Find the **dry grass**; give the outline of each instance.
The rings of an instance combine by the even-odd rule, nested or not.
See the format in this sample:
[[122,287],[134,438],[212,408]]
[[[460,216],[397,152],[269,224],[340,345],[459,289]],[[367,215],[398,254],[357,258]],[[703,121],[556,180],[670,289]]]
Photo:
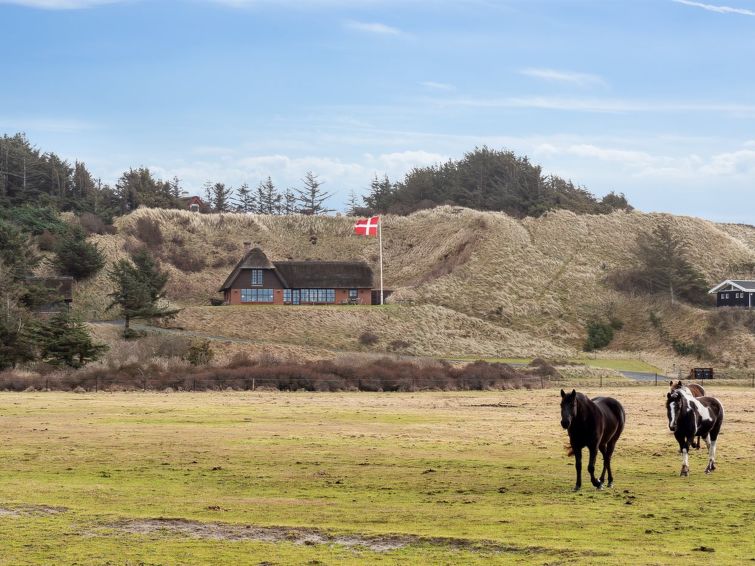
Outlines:
[[[531,354],[546,355],[559,349],[572,351],[582,345],[586,320],[613,312],[626,323],[611,347],[622,350],[641,349],[649,355],[674,360],[674,351],[647,331],[649,310],[660,309],[676,339],[690,339],[702,333],[707,325],[704,311],[682,307],[675,309],[618,293],[602,282],[611,270],[628,266],[636,238],[668,217],[658,214],[617,212],[609,215],[576,215],[565,210],[519,221],[503,214],[443,206],[404,217],[384,216],[385,286],[397,290],[392,299],[405,305],[422,305],[425,310],[408,310],[406,316],[360,315],[358,320],[338,314],[326,322],[335,340],[326,344],[296,329],[282,327],[291,315],[280,310],[280,319],[264,314],[268,330],[281,336],[280,342],[310,346],[299,338],[313,338],[315,344],[338,349],[345,346],[352,326],[339,325],[338,320],[361,328],[374,321],[401,325],[381,329],[393,341],[410,332],[415,354],[470,353],[499,355],[498,350],[522,352],[523,341],[545,349]],[[118,235],[93,236],[110,261],[126,256],[126,250],[142,244],[135,236],[138,221],[146,219],[160,226],[166,258],[180,245],[195,257],[207,257],[206,268],[196,273],[185,273],[167,262],[162,265],[170,273],[169,298],[184,306],[207,305],[242,252],[242,242],[250,241],[263,247],[273,259],[363,259],[376,266],[378,251],[377,239],[352,236],[352,217],[265,216],[236,214],[202,215],[176,210],[141,209],[116,221]],[[734,267],[755,262],[755,228],[743,225],[721,225],[695,218],[671,217],[694,251],[692,261],[712,283],[730,275]],[[76,288],[76,302],[90,318],[104,317],[108,284],[104,274]],[[745,358],[752,338],[736,332],[723,343],[711,345],[719,360],[740,360]],[[204,315],[199,311],[186,314],[195,329]],[[207,329],[218,330],[210,316]],[[446,348],[438,345],[443,340],[452,340]]]

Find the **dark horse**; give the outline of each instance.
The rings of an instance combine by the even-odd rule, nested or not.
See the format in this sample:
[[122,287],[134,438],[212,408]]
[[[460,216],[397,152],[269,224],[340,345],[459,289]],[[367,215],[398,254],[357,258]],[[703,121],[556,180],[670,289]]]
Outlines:
[[702,397],[696,398],[683,388],[679,388],[667,393],[666,405],[669,422],[669,429],[674,432],[675,437],[679,444],[682,460],[681,476],[689,476],[689,462],[688,457],[689,447],[694,445],[693,439],[697,436],[703,438],[708,449],[708,464],[704,473],[710,473],[716,469],[715,463],[716,443],[723,422],[724,414],[723,405],[714,397]]
[[704,388],[700,385],[695,383],[691,383],[683,384],[680,379],[675,385],[673,381],[669,382],[671,392],[678,389],[687,388],[691,394],[695,397],[701,397],[705,396],[705,392]]
[[[613,483],[611,460],[615,445],[624,429],[625,421],[625,413],[619,401],[609,397],[597,397],[591,400],[582,393],[578,393],[573,389],[571,393],[566,393],[561,389],[561,426],[568,431],[571,448],[569,453],[575,456],[576,479],[575,492],[581,488],[582,447],[587,447],[589,451],[589,459],[588,468],[593,486],[601,490],[607,471],[608,475],[608,486],[611,487]],[[597,450],[600,450],[603,460],[603,468],[599,481],[594,475]]]

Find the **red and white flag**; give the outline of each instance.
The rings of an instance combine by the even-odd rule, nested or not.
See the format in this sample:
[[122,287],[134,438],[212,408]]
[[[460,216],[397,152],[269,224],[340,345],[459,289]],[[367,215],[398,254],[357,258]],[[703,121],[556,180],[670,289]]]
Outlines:
[[354,226],[354,230],[355,234],[359,235],[370,236],[378,236],[378,228],[380,220],[380,216],[374,216],[367,219],[358,219]]

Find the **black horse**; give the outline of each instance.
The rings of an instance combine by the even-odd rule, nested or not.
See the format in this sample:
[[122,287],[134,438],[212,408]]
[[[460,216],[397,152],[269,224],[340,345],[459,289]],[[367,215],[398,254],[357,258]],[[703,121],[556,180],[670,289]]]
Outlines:
[[689,465],[688,454],[690,446],[695,446],[694,437],[703,438],[708,449],[708,464],[705,470],[706,475],[716,469],[715,459],[717,439],[723,423],[724,413],[723,407],[718,399],[711,397],[695,397],[684,389],[675,389],[667,394],[666,408],[669,421],[669,429],[673,431],[682,455],[682,465],[680,476],[689,476]]
[[[614,483],[611,467],[611,458],[616,444],[624,428],[625,422],[625,413],[621,404],[615,399],[608,397],[597,397],[591,400],[586,396],[573,390],[568,394],[561,390],[561,426],[568,431],[571,447],[569,453],[575,455],[576,479],[575,492],[581,488],[582,447],[587,447],[589,451],[589,459],[588,468],[593,486],[601,490],[607,471],[609,488]],[[600,450],[603,460],[603,469],[599,480],[594,476],[597,450]]]

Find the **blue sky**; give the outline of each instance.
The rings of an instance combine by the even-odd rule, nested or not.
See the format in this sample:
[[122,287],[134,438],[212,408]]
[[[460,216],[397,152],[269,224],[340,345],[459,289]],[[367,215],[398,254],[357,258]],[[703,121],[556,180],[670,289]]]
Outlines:
[[443,0],[0,0],[0,71],[0,132],[24,131],[38,147],[85,161],[96,176],[112,183],[128,166],[147,166],[163,177],[179,176],[188,192],[197,192],[206,180],[255,185],[269,174],[280,188],[299,185],[305,172],[312,169],[335,195],[330,205],[340,209],[350,189],[364,193],[374,173],[398,179],[410,168],[458,157],[479,145],[510,149],[600,195],[612,190],[623,192],[638,209],[694,215],[721,221],[755,222],[755,0],[630,0],[541,1]]

